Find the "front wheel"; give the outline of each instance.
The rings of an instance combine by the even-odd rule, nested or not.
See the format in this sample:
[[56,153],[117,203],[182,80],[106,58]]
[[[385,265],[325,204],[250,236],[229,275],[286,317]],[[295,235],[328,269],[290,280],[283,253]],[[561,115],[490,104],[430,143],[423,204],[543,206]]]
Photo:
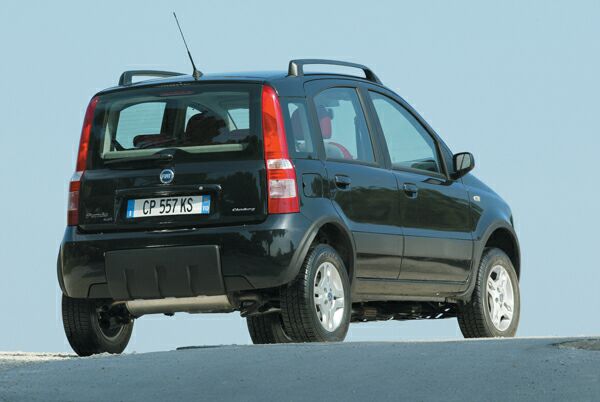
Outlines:
[[349,326],[352,306],[348,273],[340,256],[330,245],[320,244],[310,250],[303,264],[299,275],[293,282],[282,288],[281,293],[281,312],[283,320],[283,325],[286,331],[295,342],[330,342],[343,341],[347,333]]
[[70,345],[79,356],[89,356],[95,354],[106,353],[119,354],[123,352],[129,342],[133,329],[133,320],[127,324],[117,324],[108,320],[102,319],[100,311],[103,305],[108,304],[99,300],[77,299],[68,297],[63,294],[62,301],[62,314],[64,330]]
[[487,248],[482,257],[474,290],[470,301],[459,306],[458,315],[458,323],[465,338],[488,337],[513,337],[516,333],[520,316],[520,295],[518,277],[510,259],[502,250],[495,248]]

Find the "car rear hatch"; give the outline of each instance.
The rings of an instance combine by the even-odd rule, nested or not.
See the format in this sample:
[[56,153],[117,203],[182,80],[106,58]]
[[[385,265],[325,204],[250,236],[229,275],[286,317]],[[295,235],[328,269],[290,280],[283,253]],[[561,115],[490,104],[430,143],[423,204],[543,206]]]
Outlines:
[[85,170],[80,179],[78,221],[80,229],[90,232],[120,230],[157,230],[171,228],[253,223],[263,221],[267,216],[266,181],[266,170],[262,144],[261,84],[233,83],[224,84],[208,83],[194,83],[165,86],[123,89],[99,95],[95,100]]

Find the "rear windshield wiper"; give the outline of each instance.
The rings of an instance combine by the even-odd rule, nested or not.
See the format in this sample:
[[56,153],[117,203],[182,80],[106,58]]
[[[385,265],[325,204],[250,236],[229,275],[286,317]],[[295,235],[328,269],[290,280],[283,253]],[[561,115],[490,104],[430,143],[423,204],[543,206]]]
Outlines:
[[127,163],[131,163],[147,161],[170,161],[174,158],[172,154],[153,154],[149,155],[134,157],[127,157],[112,159],[105,160],[104,163],[106,165],[115,165]]

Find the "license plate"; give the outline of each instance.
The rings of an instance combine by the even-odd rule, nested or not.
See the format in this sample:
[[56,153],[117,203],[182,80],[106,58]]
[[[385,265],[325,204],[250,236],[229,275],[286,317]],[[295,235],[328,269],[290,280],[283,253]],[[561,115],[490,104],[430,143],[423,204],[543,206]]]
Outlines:
[[132,218],[162,216],[182,215],[209,214],[210,210],[210,195],[203,195],[199,196],[188,196],[166,197],[157,198],[137,199],[128,200],[127,207],[126,218]]

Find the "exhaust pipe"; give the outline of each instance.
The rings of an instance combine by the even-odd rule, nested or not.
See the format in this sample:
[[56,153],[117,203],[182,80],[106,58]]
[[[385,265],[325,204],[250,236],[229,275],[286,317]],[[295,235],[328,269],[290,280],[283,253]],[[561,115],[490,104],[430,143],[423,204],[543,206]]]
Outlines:
[[147,314],[173,314],[178,312],[197,313],[220,313],[233,311],[234,307],[226,295],[219,295],[217,296],[204,296],[177,298],[151,299],[149,300],[140,299],[117,303],[115,304],[124,304],[131,315],[137,318]]

